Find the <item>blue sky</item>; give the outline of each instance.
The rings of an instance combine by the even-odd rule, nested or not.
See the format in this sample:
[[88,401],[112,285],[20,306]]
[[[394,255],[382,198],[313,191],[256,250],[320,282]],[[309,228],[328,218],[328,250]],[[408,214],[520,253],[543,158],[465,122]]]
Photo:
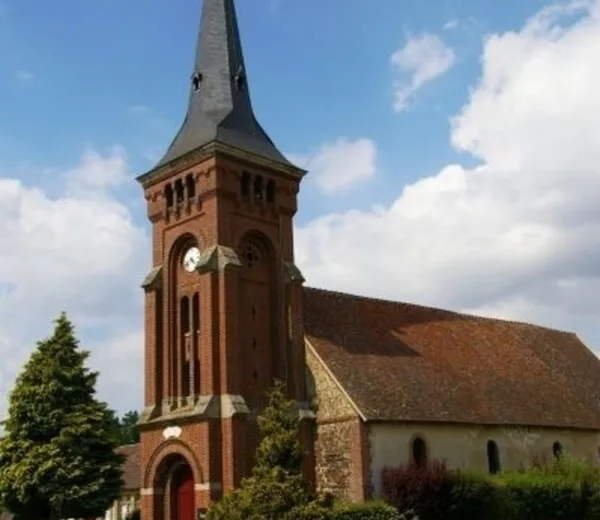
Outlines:
[[[457,158],[448,141],[448,116],[458,111],[479,71],[478,60],[484,34],[509,28],[537,11],[543,3],[537,0],[504,2],[493,6],[472,1],[442,1],[432,7],[421,1],[378,0],[374,3],[357,0],[333,0],[314,2],[239,0],[238,11],[255,108],[262,122],[282,149],[293,154],[307,153],[342,134],[352,138],[368,135],[380,145],[382,174],[374,187],[333,202],[336,208],[384,202],[387,184],[401,184],[438,169]],[[169,2],[158,0],[105,1],[92,3],[66,0],[56,3],[6,0],[0,35],[2,67],[0,78],[0,107],[5,125],[0,126],[0,164],[5,171],[18,172],[24,181],[39,182],[39,169],[68,167],[81,149],[89,144],[101,150],[118,143],[127,149],[133,171],[142,172],[153,164],[148,155],[156,157],[168,144],[183,116],[200,10],[200,0]],[[412,109],[400,115],[389,111],[395,75],[388,58],[408,37],[425,31],[440,34],[455,50],[457,63],[452,71],[430,88],[424,88]],[[331,206],[332,200],[321,200],[317,191],[303,207],[301,218],[312,216]],[[443,31],[444,24],[456,19],[461,24],[455,30]],[[132,107],[147,107],[149,113],[131,113]],[[35,75],[31,80],[19,79],[20,75]]]
[[[296,225],[296,256],[309,284],[574,330],[593,347],[600,348],[596,309],[600,303],[600,247],[598,206],[600,135],[595,115],[600,112],[600,75],[596,66],[600,47],[600,0],[549,1],[401,0],[237,0],[237,9],[256,116],[282,150],[311,172],[303,183]],[[138,284],[150,265],[150,248],[143,196],[133,177],[150,168],[169,144],[184,116],[201,0],[105,0],[101,2],[0,0],[0,355],[7,360],[0,372],[0,403],[34,342],[49,331],[52,319],[64,308],[71,314],[101,376],[100,394],[121,410],[141,406],[142,295]],[[398,95],[409,92],[400,107]]]

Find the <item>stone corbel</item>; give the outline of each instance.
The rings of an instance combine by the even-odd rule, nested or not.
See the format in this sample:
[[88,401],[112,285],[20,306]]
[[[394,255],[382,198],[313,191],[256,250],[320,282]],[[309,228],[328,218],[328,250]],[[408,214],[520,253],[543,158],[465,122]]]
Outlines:
[[224,246],[217,245],[204,250],[196,269],[199,274],[203,274],[207,272],[214,272],[221,271],[228,267],[241,267],[241,263],[237,254],[232,248]]
[[236,415],[248,415],[250,411],[243,397],[239,395],[224,394],[219,396],[215,395],[210,395],[200,396],[196,404],[194,411],[196,414],[207,418],[230,418]]
[[303,284],[305,280],[299,268],[292,262],[283,261],[283,275],[285,284],[296,283]]
[[161,414],[161,408],[155,404],[145,407],[140,416],[137,425],[140,426],[149,423]]
[[146,292],[159,289],[162,287],[162,266],[156,266],[147,274],[142,283],[141,286]]

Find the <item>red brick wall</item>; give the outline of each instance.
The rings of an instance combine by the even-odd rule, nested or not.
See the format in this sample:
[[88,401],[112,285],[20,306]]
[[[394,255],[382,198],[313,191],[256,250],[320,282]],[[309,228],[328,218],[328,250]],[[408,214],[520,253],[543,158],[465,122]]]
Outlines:
[[[248,441],[253,428],[245,416],[224,419],[180,418],[167,407],[160,408],[164,398],[177,398],[182,392],[181,362],[183,355],[177,310],[182,296],[200,295],[200,331],[193,352],[199,361],[200,394],[205,395],[241,394],[251,405],[256,403],[256,390],[265,391],[274,376],[288,377],[291,396],[302,399],[304,395],[304,348],[299,287],[284,286],[281,262],[293,262],[292,220],[296,207],[299,179],[284,171],[272,170],[230,158],[212,156],[187,165],[181,162],[156,180],[144,186],[149,218],[153,226],[153,267],[162,266],[162,285],[146,292],[145,340],[145,399],[147,407],[155,406],[165,421],[143,425],[141,429],[141,461],[144,474],[143,488],[157,488],[152,472],[162,458],[173,450],[194,461],[197,483],[219,483],[225,491],[238,484],[241,478],[249,473],[252,461],[252,442]],[[259,235],[269,251],[270,271],[264,280],[253,280],[245,275],[242,267],[230,266],[218,272],[188,273],[181,268],[181,258],[188,246],[195,243],[203,250],[212,246],[230,247],[240,255],[241,241],[250,234]],[[240,194],[240,180],[244,170],[277,182],[276,202],[258,204]],[[192,173],[195,184],[195,195],[167,209],[164,187]],[[143,518],[151,519],[160,500],[149,495],[142,495]],[[181,426],[182,433],[177,442],[163,440],[162,433],[166,425]],[[198,506],[220,496],[221,491],[197,490]],[[246,338],[256,337],[258,351],[249,356]],[[252,372],[255,357],[261,361],[261,373],[256,381]],[[252,315],[252,305],[257,306],[256,315]]]

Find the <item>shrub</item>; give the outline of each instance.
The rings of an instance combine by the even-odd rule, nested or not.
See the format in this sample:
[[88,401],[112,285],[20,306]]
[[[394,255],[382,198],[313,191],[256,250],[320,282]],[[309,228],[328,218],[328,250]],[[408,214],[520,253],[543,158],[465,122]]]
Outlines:
[[576,459],[566,454],[550,466],[538,467],[523,472],[503,474],[499,481],[502,487],[505,501],[515,519],[572,520],[591,520],[600,517],[600,468],[585,461]]
[[600,485],[600,468],[584,460],[578,459],[566,453],[561,456],[559,460],[555,461],[552,465],[539,468],[541,472],[548,474],[560,476],[572,482],[581,482],[586,481],[594,485]]
[[435,463],[426,468],[405,467],[385,469],[382,475],[382,487],[385,498],[400,511],[413,510],[420,520],[506,520],[594,520],[600,518],[600,468],[589,463],[566,456],[549,466],[539,466],[516,472],[504,473],[493,478],[486,474],[449,472],[443,464]]
[[448,471],[444,462],[435,461],[423,467],[412,465],[403,467],[385,468],[382,473],[382,489],[383,495],[387,502],[402,512],[412,510],[416,512],[420,520],[442,520],[449,509],[452,499],[451,494],[454,481],[453,475]]
[[559,475],[550,474],[543,471],[537,470],[525,473],[506,474],[502,476],[501,482],[506,505],[510,512],[510,518],[517,520],[575,520],[582,519],[581,513],[581,491],[580,486]]
[[498,484],[485,474],[456,472],[453,476],[450,505],[448,510],[443,518],[447,520],[461,520],[465,519],[474,520],[503,520],[507,518],[503,510],[503,502]]
[[592,491],[589,499],[589,503],[587,509],[584,516],[583,515],[584,520],[595,520],[600,518],[600,487],[595,487]]
[[284,516],[282,520],[335,520],[335,517],[331,509],[314,501],[296,507]]
[[462,520],[466,518],[470,520],[486,520],[505,519],[501,510],[502,501],[498,485],[486,474],[452,472],[447,469],[444,463],[434,462],[425,468],[412,466],[395,468],[386,468],[383,473],[382,486],[385,499],[400,511],[414,511],[420,520]]
[[400,516],[396,508],[383,502],[374,501],[358,504],[337,504],[334,510],[333,520],[400,520]]

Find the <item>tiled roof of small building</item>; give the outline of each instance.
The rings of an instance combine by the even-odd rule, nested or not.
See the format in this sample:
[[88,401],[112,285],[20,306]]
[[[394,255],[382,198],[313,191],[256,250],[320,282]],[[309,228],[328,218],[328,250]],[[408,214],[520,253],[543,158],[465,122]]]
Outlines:
[[116,451],[125,456],[125,459],[123,467],[123,471],[124,489],[128,491],[131,490],[138,490],[141,486],[141,477],[140,454],[140,444],[133,444],[119,447]]
[[306,338],[358,408],[365,420],[488,424],[563,427],[600,430],[600,360],[573,334],[532,325],[479,317],[403,303],[379,300],[315,289],[306,288],[304,292],[304,321]]

